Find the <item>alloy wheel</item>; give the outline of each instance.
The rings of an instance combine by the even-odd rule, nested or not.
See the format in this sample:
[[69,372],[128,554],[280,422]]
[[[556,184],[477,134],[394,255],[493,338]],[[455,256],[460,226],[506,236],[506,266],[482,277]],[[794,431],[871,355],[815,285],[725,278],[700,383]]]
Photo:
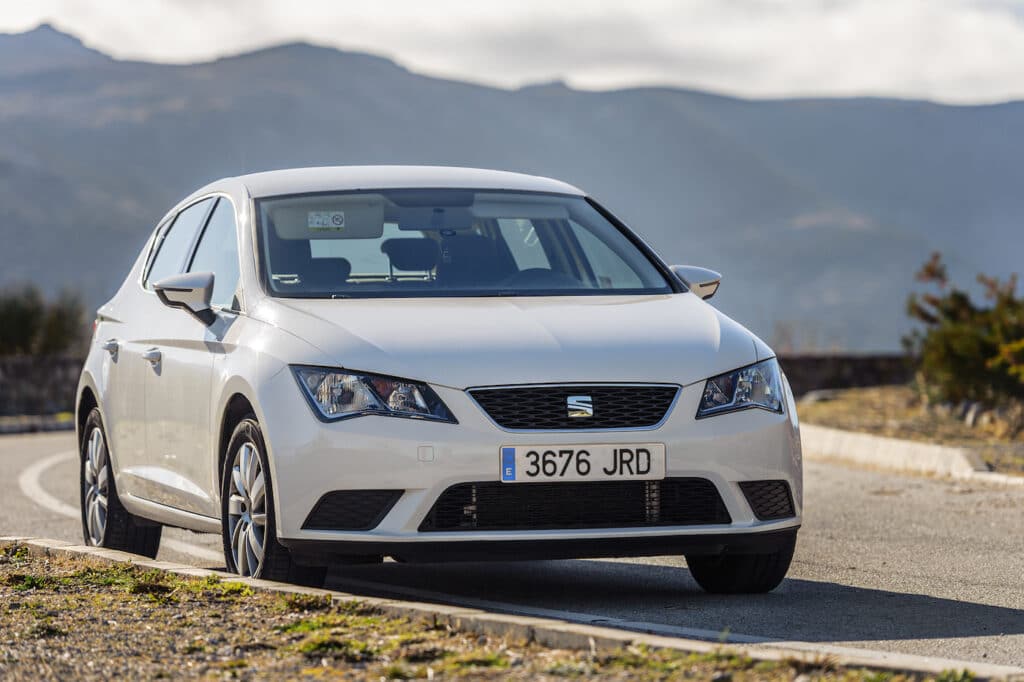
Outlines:
[[102,546],[107,524],[110,470],[106,445],[101,429],[97,427],[92,430],[88,438],[84,468],[86,526],[90,543],[96,546]]
[[260,457],[253,442],[244,442],[235,453],[231,471],[232,480],[228,508],[228,527],[232,557],[236,572],[243,576],[257,576],[263,563],[267,521],[265,476],[262,467]]

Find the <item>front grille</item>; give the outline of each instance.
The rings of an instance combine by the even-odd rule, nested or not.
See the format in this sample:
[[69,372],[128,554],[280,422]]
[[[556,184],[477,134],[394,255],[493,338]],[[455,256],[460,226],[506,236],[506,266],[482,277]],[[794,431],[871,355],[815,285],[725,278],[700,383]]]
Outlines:
[[[537,430],[618,429],[654,427],[664,419],[679,390],[677,386],[649,385],[604,385],[596,386],[574,385],[471,389],[470,393],[485,412],[500,426],[507,429]],[[568,400],[569,396],[590,396],[593,408],[593,417],[568,417]]]
[[629,481],[505,484],[498,482],[461,483],[448,488],[437,500],[419,527],[419,531],[534,530],[731,524],[731,518],[715,486],[709,480],[698,478],[668,478],[660,481]]
[[314,530],[371,530],[379,524],[405,491],[399,490],[344,490],[329,492],[321,497],[303,524],[303,529]]
[[771,520],[787,518],[795,516],[793,501],[788,483],[781,480],[767,480],[763,481],[748,481],[740,482],[739,485],[757,519],[762,520]]

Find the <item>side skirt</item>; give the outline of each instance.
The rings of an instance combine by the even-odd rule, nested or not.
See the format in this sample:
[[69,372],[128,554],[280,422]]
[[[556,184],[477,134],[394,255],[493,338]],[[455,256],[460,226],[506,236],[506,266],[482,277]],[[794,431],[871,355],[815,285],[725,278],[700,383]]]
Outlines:
[[222,526],[221,519],[208,517],[136,497],[129,494],[121,494],[121,501],[126,510],[135,515],[166,526],[175,527],[198,532],[213,533],[221,534]]

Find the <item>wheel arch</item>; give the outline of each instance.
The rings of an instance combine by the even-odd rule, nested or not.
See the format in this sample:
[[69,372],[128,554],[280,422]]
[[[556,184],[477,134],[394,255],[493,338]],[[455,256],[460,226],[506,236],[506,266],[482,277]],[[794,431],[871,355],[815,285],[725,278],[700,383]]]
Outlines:
[[100,408],[102,414],[98,398],[98,393],[93,382],[88,374],[83,373],[78,389],[76,402],[75,415],[76,440],[80,449],[81,447],[85,424],[89,414],[94,408]]
[[217,465],[216,472],[218,483],[218,489],[222,481],[226,451],[233,433],[238,424],[248,416],[252,415],[259,419],[254,405],[248,396],[241,392],[234,392],[227,398],[221,411],[220,426],[218,433],[217,458]]
[[[283,362],[268,362],[268,356],[245,354],[245,361],[233,352],[230,365],[217,372],[223,379],[219,380],[210,415],[209,455],[211,459],[212,478],[210,482],[219,508],[222,496],[224,461],[231,436],[239,421],[249,414],[253,415],[263,431],[270,476],[276,481],[276,470],[272,445],[267,434],[268,419],[273,420],[275,415],[265,413],[262,400],[269,381],[287,367]],[[280,501],[274,496],[275,515],[280,513]]]
[[102,427],[104,429],[106,445],[112,473],[116,482],[121,473],[120,465],[117,453],[111,438],[111,426],[103,402],[105,394],[104,389],[100,386],[106,386],[105,377],[102,372],[97,373],[104,383],[97,382],[97,376],[88,368],[91,360],[87,360],[86,366],[83,370],[77,389],[75,411],[76,444],[81,457],[83,444],[85,425],[89,415],[94,408],[99,410]]

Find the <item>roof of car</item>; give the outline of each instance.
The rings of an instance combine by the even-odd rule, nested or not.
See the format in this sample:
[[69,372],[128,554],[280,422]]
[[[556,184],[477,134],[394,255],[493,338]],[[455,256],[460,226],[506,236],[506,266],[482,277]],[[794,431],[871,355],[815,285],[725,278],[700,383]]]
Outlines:
[[503,171],[453,167],[429,166],[343,166],[284,169],[241,176],[235,179],[243,184],[253,198],[311,192],[411,188],[453,188],[524,191],[584,195],[580,189],[560,181],[543,177]]

